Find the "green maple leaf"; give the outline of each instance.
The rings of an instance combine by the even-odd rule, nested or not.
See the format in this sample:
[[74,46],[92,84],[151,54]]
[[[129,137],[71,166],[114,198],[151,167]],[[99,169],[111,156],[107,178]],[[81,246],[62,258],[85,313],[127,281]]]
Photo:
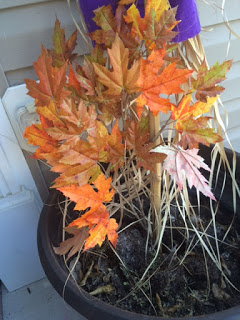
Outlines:
[[187,120],[182,122],[181,124],[182,128],[182,133],[183,133],[180,141],[180,145],[185,149],[186,149],[188,145],[190,149],[193,148],[198,148],[198,144],[201,143],[207,146],[211,145],[209,144],[214,144],[223,140],[223,138],[215,132],[213,128],[209,128],[208,126],[208,122],[210,118],[211,117],[202,117],[195,119],[192,117]]
[[53,59],[53,66],[56,67],[61,67],[66,61],[70,61],[70,62],[78,55],[72,53],[75,48],[76,44],[77,36],[77,30],[73,33],[67,41],[65,39],[65,32],[63,28],[62,30],[60,23],[58,19],[57,18],[55,22],[54,33],[52,39],[54,47],[54,50],[49,51]]
[[220,94],[225,89],[221,86],[217,85],[217,84],[226,79],[226,74],[229,70],[232,64],[232,60],[227,60],[229,61],[225,61],[221,64],[220,65],[217,61],[214,66],[209,69],[208,68],[206,62],[207,61],[203,61],[200,67],[198,72],[197,79],[192,81],[192,88],[197,91],[196,92],[196,99],[205,102],[207,101],[207,97],[214,97]]
[[173,30],[173,29],[179,22],[175,20],[175,16],[176,14],[177,8],[172,8],[174,9],[165,10],[162,14],[158,23],[156,20],[156,12],[152,9],[150,12],[149,18],[147,22],[147,28],[145,32],[144,32],[147,43],[151,48],[151,44],[155,44],[156,45],[156,49],[162,48],[166,43],[171,41],[177,34],[177,32],[171,30]]

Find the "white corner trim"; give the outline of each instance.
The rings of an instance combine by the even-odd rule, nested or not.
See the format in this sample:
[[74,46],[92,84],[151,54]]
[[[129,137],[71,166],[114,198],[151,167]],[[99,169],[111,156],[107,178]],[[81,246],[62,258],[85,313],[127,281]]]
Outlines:
[[[19,192],[22,185],[27,190],[31,190],[34,192],[39,209],[42,207],[42,201],[39,195],[36,185],[21,149],[18,141],[22,136],[21,130],[17,118],[19,108],[24,107],[25,104],[31,102],[32,99],[26,95],[26,88],[24,84],[20,86],[8,88],[1,102],[0,99],[0,144],[5,158],[4,162],[0,162],[0,170],[5,178],[5,190],[7,184],[12,194]],[[1,191],[2,197],[6,191]],[[4,189],[4,186],[0,184],[0,188]],[[24,141],[23,137],[21,141]]]

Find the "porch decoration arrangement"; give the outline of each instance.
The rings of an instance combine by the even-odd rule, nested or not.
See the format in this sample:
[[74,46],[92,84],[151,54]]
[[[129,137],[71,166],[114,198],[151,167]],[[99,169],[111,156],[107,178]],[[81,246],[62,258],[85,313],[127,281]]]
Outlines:
[[[223,132],[217,107],[217,100],[224,89],[221,84],[233,61],[217,62],[210,68],[205,59],[199,36],[200,26],[194,1],[146,0],[145,10],[140,9],[142,1],[122,0],[115,6],[107,5],[94,9],[94,26],[87,19],[91,48],[81,65],[76,62],[75,51],[77,32],[73,33],[67,41],[58,19],[55,23],[53,39],[53,49],[47,50],[43,45],[39,59],[33,64],[39,81],[26,80],[29,95],[34,98],[40,122],[27,128],[24,135],[29,144],[37,146],[34,157],[44,161],[59,175],[52,186],[69,199],[62,204],[63,220],[62,238],[54,248],[55,254],[64,256],[71,277],[74,273],[72,263],[78,269],[76,282],[93,295],[100,296],[103,300],[134,312],[159,316],[176,316],[195,315],[220,310],[225,307],[236,305],[235,297],[239,300],[239,292],[230,293],[235,285],[226,257],[227,252],[231,253],[237,239],[226,225],[220,222],[226,218],[219,208],[225,182],[221,182],[221,191],[215,194],[214,190],[220,172],[225,168],[233,180],[233,195],[239,190],[223,146]],[[212,160],[208,165],[202,155],[210,147]],[[188,3],[193,19],[189,19],[189,13],[185,10]],[[212,303],[214,299],[219,302],[213,308]],[[233,213],[227,220],[230,226]],[[239,270],[235,278],[240,280]],[[197,285],[192,285],[199,276]]]

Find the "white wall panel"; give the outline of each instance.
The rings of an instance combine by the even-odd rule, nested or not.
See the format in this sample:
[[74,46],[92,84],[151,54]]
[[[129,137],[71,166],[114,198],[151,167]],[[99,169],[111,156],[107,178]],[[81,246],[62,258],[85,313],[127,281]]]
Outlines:
[[[66,28],[66,32],[69,36],[75,29],[70,15],[66,1],[57,1],[55,2],[48,2],[31,6],[22,7],[18,7],[17,10],[7,10],[0,12],[0,48],[1,46],[0,62],[4,71],[8,71],[27,67],[32,65],[39,55],[41,50],[41,42],[48,48],[52,47],[51,35],[52,35],[56,15]],[[86,53],[86,46],[82,43],[77,46],[77,51],[80,55]]]
[[20,6],[28,5],[44,2],[50,1],[48,0],[0,0],[0,9],[5,9],[14,8]]
[[225,0],[225,5],[223,8],[223,0],[196,0],[197,4],[202,27],[212,26],[218,24],[222,24],[223,22],[223,14],[230,21],[232,21],[240,18],[240,0]]

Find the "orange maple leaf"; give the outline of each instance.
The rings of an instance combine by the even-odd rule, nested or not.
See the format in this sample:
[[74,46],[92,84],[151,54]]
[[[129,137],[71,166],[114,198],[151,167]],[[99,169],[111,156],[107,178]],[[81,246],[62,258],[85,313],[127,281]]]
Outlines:
[[105,92],[105,94],[114,95],[120,95],[124,89],[127,93],[130,93],[138,91],[138,87],[136,86],[136,82],[139,76],[140,64],[139,60],[135,61],[130,69],[128,69],[129,59],[128,61],[129,53],[129,49],[125,48],[123,43],[117,33],[111,49],[108,49],[108,53],[113,70],[111,71],[104,67],[96,63],[93,63],[94,69],[98,77],[98,81],[108,88]]
[[128,130],[126,140],[126,144],[128,149],[133,149],[135,153],[137,167],[139,168],[142,167],[153,172],[155,171],[154,164],[158,163],[162,163],[166,156],[163,154],[150,152],[153,147],[154,147],[154,143],[149,142],[149,135],[148,128],[145,124],[142,117],[141,119],[142,123],[138,121],[132,121],[128,126]]
[[87,184],[80,187],[75,185],[59,188],[57,189],[60,191],[66,196],[70,198],[70,200],[76,203],[74,210],[84,210],[90,207],[95,209],[101,208],[105,208],[102,202],[107,202],[111,201],[114,194],[114,190],[109,191],[111,184],[111,178],[105,179],[104,175],[101,173],[98,177],[93,183],[96,188],[99,191],[95,191],[91,185]]
[[186,69],[180,69],[176,68],[176,62],[166,65],[163,59],[165,54],[165,50],[159,49],[160,50],[153,51],[147,59],[142,59],[141,61],[140,76],[137,82],[137,84],[142,92],[140,96],[136,99],[138,115],[141,115],[142,109],[146,104],[152,113],[156,116],[160,111],[166,113],[171,110],[171,104],[169,100],[159,96],[160,94],[164,94],[168,95],[175,94],[183,92],[180,86],[186,81],[193,71]]
[[39,159],[44,159],[46,153],[55,153],[57,150],[57,141],[55,140],[46,133],[43,129],[41,124],[35,124],[37,125],[33,125],[26,128],[24,134],[24,138],[26,138],[29,144],[34,145],[39,147],[35,152],[33,155],[34,158]]
[[36,73],[39,79],[39,83],[33,80],[27,79],[25,81],[28,90],[28,94],[36,100],[36,105],[42,107],[50,104],[51,100],[55,105],[55,106],[59,106],[60,104],[69,93],[70,92],[63,90],[66,83],[66,72],[67,62],[61,68],[57,69],[52,66],[52,59],[47,50],[42,46],[41,54],[38,59],[33,65]]
[[118,225],[115,219],[112,218],[110,219],[103,220],[97,224],[94,228],[89,230],[90,235],[85,242],[84,251],[94,247],[97,243],[100,247],[107,236],[109,240],[113,245],[115,247],[116,247],[117,239],[118,239],[118,235],[116,231],[118,227]]
[[[73,166],[74,165],[68,165],[61,163],[58,161],[54,167],[53,165],[52,171],[57,172],[61,172],[60,170],[64,171],[63,172],[57,179],[55,179],[53,187],[55,188],[59,188],[64,187],[66,186],[67,190],[72,189],[68,186],[74,185],[78,185],[79,187],[83,186],[88,183],[89,183],[90,179],[93,181],[98,177],[101,171],[100,167],[99,166],[96,162],[90,162]],[[48,161],[49,162],[49,159],[46,155],[45,157]]]
[[107,235],[109,240],[115,247],[117,240],[117,235],[116,231],[118,227],[117,221],[113,218],[109,219],[109,214],[103,202],[107,202],[111,201],[114,194],[114,190],[109,190],[111,185],[111,178],[105,179],[104,175],[101,173],[97,179],[92,183],[98,191],[96,191],[88,184],[81,187],[73,185],[68,187],[58,188],[62,193],[76,203],[74,210],[84,210],[90,207],[90,210],[82,215],[81,217],[74,220],[68,227],[75,227],[79,228],[88,227],[90,236],[87,239],[85,243],[84,250],[87,250],[97,245],[101,246]]
[[68,85],[69,89],[73,89],[78,95],[81,91],[81,87],[80,83],[77,78],[75,73],[71,64],[69,64],[68,67],[69,67],[68,82],[67,87]]
[[36,111],[37,113],[42,116],[46,119],[50,121],[52,121],[53,125],[56,126],[64,127],[64,124],[60,117],[57,109],[55,104],[53,100],[50,100],[50,102],[48,105],[40,107],[39,105],[36,109]]
[[109,215],[108,211],[104,208],[100,207],[101,208],[91,209],[85,213],[79,218],[75,219],[72,223],[70,223],[66,229],[67,232],[69,227],[70,231],[72,228],[76,227],[80,229],[88,226],[90,236],[86,240],[84,248],[84,251],[94,247],[97,245],[101,246],[106,237],[106,236],[113,245],[116,246],[118,236],[116,231],[118,227],[116,220],[112,218],[109,219]]

